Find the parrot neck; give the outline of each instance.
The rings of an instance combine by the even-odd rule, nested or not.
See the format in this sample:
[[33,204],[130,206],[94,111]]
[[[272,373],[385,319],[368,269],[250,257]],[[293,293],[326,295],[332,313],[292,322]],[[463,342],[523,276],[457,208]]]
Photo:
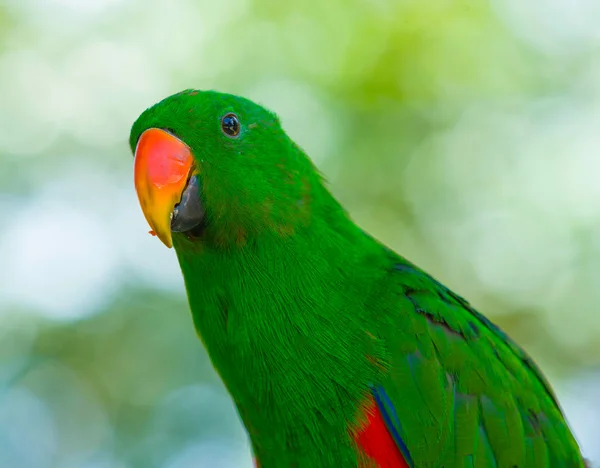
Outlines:
[[[281,437],[294,437],[300,446],[295,454],[297,462],[301,450],[316,466],[321,462],[309,458],[314,452],[315,429],[329,435],[323,446],[340,446],[339,460],[347,459],[350,467],[355,461],[348,431],[349,423],[355,421],[369,384],[382,371],[373,365],[373,356],[380,356],[379,343],[365,327],[372,320],[367,303],[379,292],[370,290],[368,285],[380,284],[377,275],[386,275],[384,248],[355,225],[337,204],[314,219],[309,226],[288,237],[265,236],[239,249],[220,250],[193,248],[186,239],[173,239],[183,273],[194,323],[213,363],[233,398],[253,442],[254,452],[260,452],[259,441],[273,454],[274,447],[290,445]],[[261,454],[258,458],[266,466],[265,458],[272,455]],[[342,406],[340,390],[345,394]]]

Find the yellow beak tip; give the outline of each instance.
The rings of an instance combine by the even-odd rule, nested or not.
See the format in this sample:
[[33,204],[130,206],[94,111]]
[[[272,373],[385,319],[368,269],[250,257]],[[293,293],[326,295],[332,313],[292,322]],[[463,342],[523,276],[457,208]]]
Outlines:
[[171,248],[173,247],[172,242],[172,237],[168,235],[158,235],[154,230],[150,230],[148,233],[154,237],[158,237],[161,241],[167,248]]

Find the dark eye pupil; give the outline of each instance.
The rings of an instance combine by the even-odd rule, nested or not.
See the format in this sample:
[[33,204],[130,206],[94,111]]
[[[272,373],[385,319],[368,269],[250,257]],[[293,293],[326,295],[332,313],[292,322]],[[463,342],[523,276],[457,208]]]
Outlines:
[[234,137],[238,135],[240,131],[240,125],[238,117],[234,114],[231,113],[224,116],[221,121],[222,130],[227,136]]

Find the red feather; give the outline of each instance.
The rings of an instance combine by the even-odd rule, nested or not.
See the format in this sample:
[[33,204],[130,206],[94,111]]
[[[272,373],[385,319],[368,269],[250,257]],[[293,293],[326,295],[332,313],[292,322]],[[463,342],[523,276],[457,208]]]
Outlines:
[[[373,398],[369,397],[363,407],[363,413],[366,418],[366,422],[358,428],[353,431],[355,440],[361,451],[377,468],[410,468],[387,428],[382,415]],[[254,457],[255,468],[259,468],[259,461]],[[371,463],[368,468],[374,468]]]
[[369,397],[364,406],[364,413],[367,420],[365,424],[354,431],[355,435],[355,440],[362,452],[373,462],[377,468],[410,468],[387,428],[381,413],[372,397]]

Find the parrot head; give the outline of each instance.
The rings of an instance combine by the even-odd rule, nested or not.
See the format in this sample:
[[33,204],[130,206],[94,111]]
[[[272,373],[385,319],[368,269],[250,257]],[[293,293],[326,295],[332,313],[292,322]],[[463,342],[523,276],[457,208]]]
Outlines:
[[210,91],[185,90],[165,99],[143,112],[133,125],[130,136],[130,145],[134,155],[134,184],[143,213],[154,234],[168,247],[172,247],[174,239],[200,240],[215,247],[228,247],[244,244],[260,235],[292,235],[299,226],[308,222],[312,188],[320,184],[320,179],[311,162],[286,134],[275,115],[257,104],[238,96]]

